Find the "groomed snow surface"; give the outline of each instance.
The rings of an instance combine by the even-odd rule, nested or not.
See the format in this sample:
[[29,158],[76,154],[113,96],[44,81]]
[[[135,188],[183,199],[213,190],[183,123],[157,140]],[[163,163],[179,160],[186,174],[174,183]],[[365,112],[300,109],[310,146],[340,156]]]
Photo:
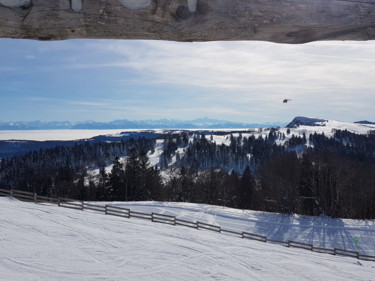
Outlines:
[[[358,261],[354,258],[315,253],[309,251],[243,239],[210,231],[192,229],[180,226],[171,226],[133,218],[129,219],[105,215],[97,212],[72,210],[52,205],[40,205],[22,202],[11,198],[0,198],[0,280],[14,281],[37,280],[187,280],[338,280],[375,280],[375,262]],[[242,227],[252,228],[252,221],[257,217],[258,222],[268,224],[268,232],[275,228],[281,233],[290,231],[290,222],[272,225],[276,215],[264,214],[251,212],[197,204],[152,202],[134,203],[120,203],[116,204],[147,212],[154,210],[175,215],[176,217],[199,220],[222,225],[235,227],[234,220]],[[331,229],[347,239],[354,234],[373,237],[361,246],[369,251],[374,249],[374,234],[375,230],[373,222],[345,221],[339,226],[325,218],[321,218]],[[304,235],[311,235],[311,231],[303,231],[294,229],[302,240]],[[332,242],[338,237],[331,237]],[[315,220],[310,220],[312,226]],[[308,218],[303,219],[308,222]]]

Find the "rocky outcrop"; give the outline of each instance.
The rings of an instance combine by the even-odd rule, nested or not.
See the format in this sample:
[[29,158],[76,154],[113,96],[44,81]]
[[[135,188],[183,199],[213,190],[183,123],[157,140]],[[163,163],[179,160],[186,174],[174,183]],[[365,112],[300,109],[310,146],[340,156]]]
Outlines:
[[0,0],[0,37],[15,38],[26,38],[44,40],[57,40],[73,38],[108,38],[186,41],[240,40],[259,40],[283,43],[302,43],[321,40],[373,40],[375,36],[375,0]]

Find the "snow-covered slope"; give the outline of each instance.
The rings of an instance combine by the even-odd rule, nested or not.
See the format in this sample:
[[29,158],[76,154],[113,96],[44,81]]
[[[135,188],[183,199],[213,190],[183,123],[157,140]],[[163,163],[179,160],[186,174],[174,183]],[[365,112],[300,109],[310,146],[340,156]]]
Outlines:
[[302,131],[313,133],[315,132],[319,134],[324,133],[327,137],[332,136],[335,130],[346,130],[353,133],[360,134],[366,134],[370,131],[375,129],[375,124],[371,124],[371,121],[367,124],[363,123],[354,123],[344,122],[332,120],[325,120],[317,118],[300,117],[296,117],[285,127],[291,129],[291,131],[295,130],[304,132]]
[[[0,279],[9,281],[28,280],[159,280],[328,280],[373,280],[375,273],[375,262],[357,261],[353,258],[334,256],[243,239],[208,231],[159,224],[137,219],[127,219],[86,211],[80,211],[22,202],[8,198],[0,198]],[[183,217],[197,207],[181,204],[173,207],[174,212]],[[338,231],[344,236],[350,237],[344,226]],[[210,210],[211,221],[216,222],[215,211]],[[277,231],[284,232],[283,228],[278,226]],[[368,228],[374,230],[373,226],[365,226]],[[162,210],[160,204],[155,207]],[[308,236],[311,232],[303,232]],[[201,216],[206,216],[202,211]]]
[[354,237],[358,237],[360,241],[358,245],[358,251],[362,254],[375,256],[375,220],[370,220],[366,221],[362,220],[338,219],[323,216],[317,217],[312,217],[308,216],[279,214],[248,210],[242,210],[220,206],[188,203],[164,202],[138,202],[116,203],[111,202],[111,205],[125,207],[135,211],[171,215],[177,218],[192,221],[199,221],[220,226],[223,228],[236,231],[253,233],[265,236],[270,239],[282,241],[293,241],[310,244],[316,247],[329,248],[337,248],[356,251]]

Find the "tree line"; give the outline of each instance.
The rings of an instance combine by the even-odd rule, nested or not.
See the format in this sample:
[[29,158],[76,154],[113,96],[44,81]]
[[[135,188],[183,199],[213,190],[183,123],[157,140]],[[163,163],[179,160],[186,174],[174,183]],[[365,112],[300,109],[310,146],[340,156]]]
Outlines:
[[[0,164],[0,187],[5,188],[14,188],[38,193],[42,195],[63,196],[85,200],[148,200],[188,202],[220,205],[237,208],[310,215],[325,215],[335,217],[368,219],[375,218],[375,134],[359,135],[344,131],[337,130],[331,138],[319,134],[288,136],[288,141],[283,145],[277,145],[278,141],[285,140],[286,136],[276,129],[271,129],[265,137],[260,136],[236,134],[228,134],[228,145],[217,145],[209,133],[195,133],[189,132],[171,133],[163,136],[160,160],[157,166],[150,166],[148,156],[154,152],[157,143],[156,139],[146,139],[142,138],[110,143],[85,143],[70,147],[59,147],[31,152],[26,155],[2,160]],[[99,167],[99,175],[94,178],[89,176],[88,168]],[[110,171],[105,168],[112,164]]]

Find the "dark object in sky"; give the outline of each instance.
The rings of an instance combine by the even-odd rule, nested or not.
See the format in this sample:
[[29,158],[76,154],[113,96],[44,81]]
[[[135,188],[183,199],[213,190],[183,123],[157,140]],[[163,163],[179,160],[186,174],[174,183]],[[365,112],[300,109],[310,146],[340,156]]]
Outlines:
[[286,102],[291,101],[291,99],[285,99],[284,98],[283,103],[288,103]]

